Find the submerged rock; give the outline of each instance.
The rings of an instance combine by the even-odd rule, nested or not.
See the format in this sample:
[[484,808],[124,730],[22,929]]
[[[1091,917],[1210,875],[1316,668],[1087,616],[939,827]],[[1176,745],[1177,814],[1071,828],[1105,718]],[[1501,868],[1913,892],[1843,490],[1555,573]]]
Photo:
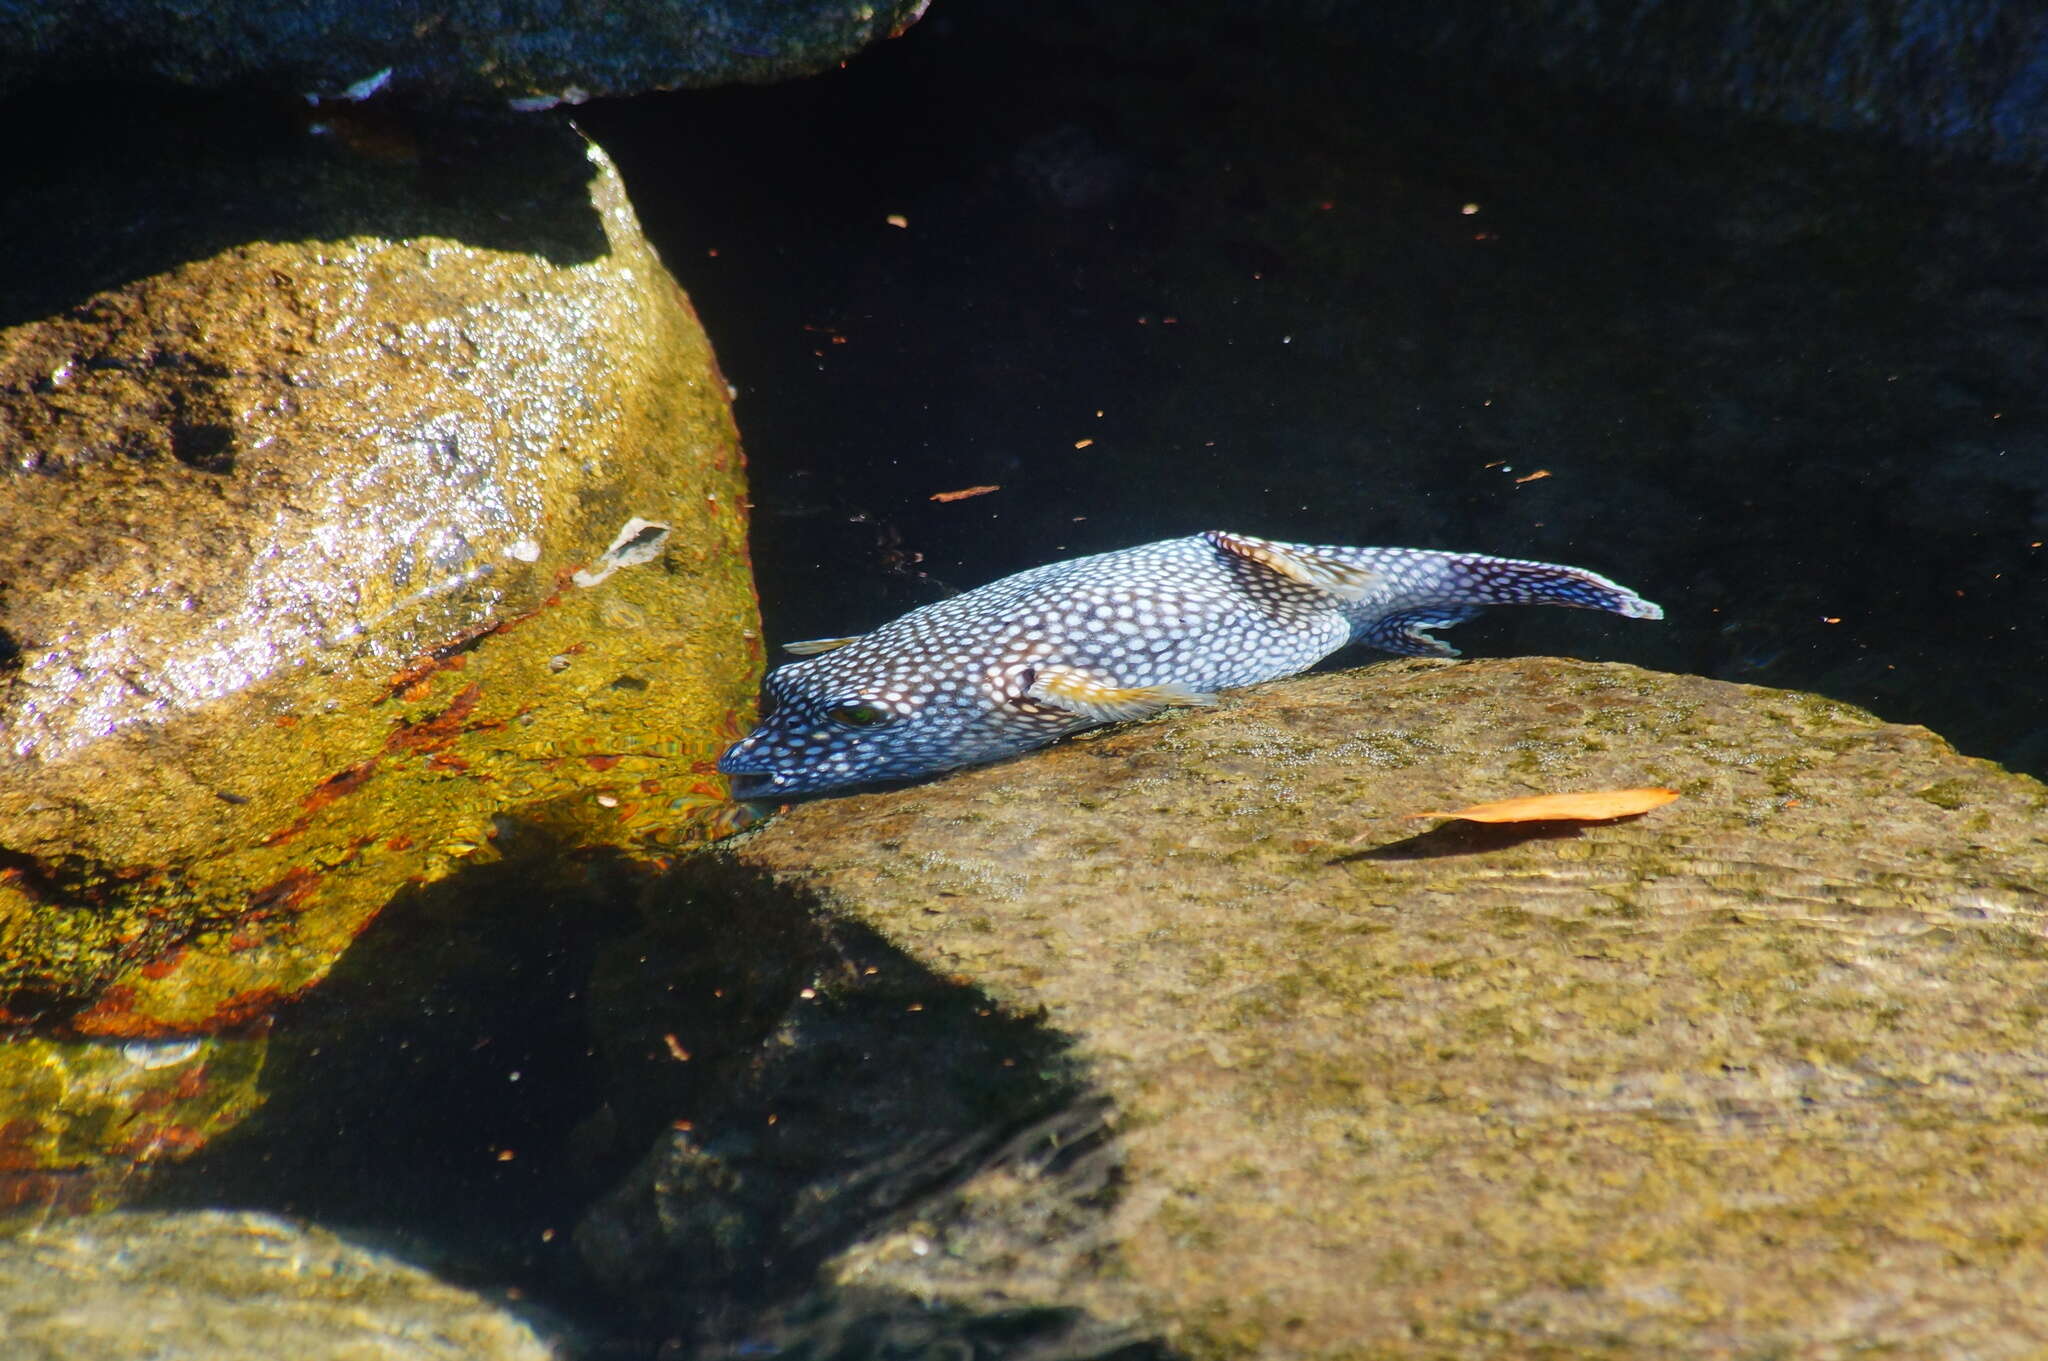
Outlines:
[[2025,0],[1811,0],[1792,9],[1769,0],[1460,0],[1425,6],[1362,5],[1346,0],[1315,0],[1304,4],[1234,4],[1229,16],[1238,23],[1309,24],[1325,43],[1338,34],[1372,49],[1421,57],[1462,72],[1488,70],[1553,79],[1564,85],[1706,110],[1735,110],[1783,123],[1868,132],[1918,146],[2038,165],[2048,156],[2048,14]]
[[[316,981],[391,895],[483,858],[515,827],[542,827],[560,844],[658,856],[722,828],[729,808],[709,763],[750,711],[759,650],[745,551],[741,459],[724,383],[689,304],[645,241],[611,162],[568,128],[416,127],[395,147],[332,144],[249,115],[258,132],[172,110],[138,126],[101,172],[24,183],[1,216],[47,267],[0,295],[0,466],[0,975],[0,1020],[79,1035],[128,1038],[208,1032],[245,1023]],[[637,519],[630,554],[613,540]]]
[[149,1357],[156,1361],[479,1361],[548,1361],[559,1352],[509,1311],[410,1266],[344,1241],[328,1232],[257,1213],[194,1212],[168,1215],[115,1214],[47,1227],[23,1227],[0,1240],[0,1326],[11,1361],[75,1361],[95,1357]]
[[828,69],[868,44],[913,24],[929,0],[848,3],[844,0],[614,1],[601,9],[459,0],[424,9],[408,0],[364,0],[311,7],[286,0],[109,0],[53,6],[38,0],[0,0],[0,27],[12,35],[0,63],[0,90],[51,80],[167,81],[205,87],[252,84],[331,101],[367,98],[513,98],[543,103],[688,86],[785,79]]
[[[772,1022],[722,1060],[727,1076],[673,1095],[680,1123],[582,1230],[589,1256],[658,1309],[715,1276],[718,1242],[813,1273],[807,1290],[760,1293],[736,1336],[822,1354],[867,1354],[875,1340],[1064,1330],[1066,1355],[1151,1336],[1187,1356],[1758,1354],[1830,1346],[1980,1354],[2048,1346],[2048,1130],[2040,1118],[2048,1051],[2034,1003],[2048,987],[2048,788],[1955,753],[1934,736],[1817,697],[1608,665],[1537,659],[1400,663],[1301,678],[919,787],[802,804],[736,842],[731,864],[680,870],[675,919],[779,920],[753,969],[803,973],[754,1003]],[[1596,825],[1430,826],[1403,815],[1535,792],[1659,784],[1685,797],[1641,819]],[[814,1151],[884,1107],[942,1176],[888,1181],[866,1134],[836,1166]],[[831,1206],[823,1239],[793,1237],[809,1204]],[[724,947],[727,988],[746,975],[738,939]],[[979,1086],[984,1116],[962,1123],[960,1091]],[[852,1226],[846,1187],[864,1188],[865,1223]],[[666,1261],[658,1287],[621,1264]],[[787,941],[809,897],[809,947]]]
[[99,1041],[13,1034],[0,1041],[0,1214],[83,1211],[116,1202],[140,1187],[149,1173],[204,1146],[215,1134],[238,1125],[260,1102],[258,1083],[264,1074],[269,1035],[258,1026],[243,1034],[162,1040]]

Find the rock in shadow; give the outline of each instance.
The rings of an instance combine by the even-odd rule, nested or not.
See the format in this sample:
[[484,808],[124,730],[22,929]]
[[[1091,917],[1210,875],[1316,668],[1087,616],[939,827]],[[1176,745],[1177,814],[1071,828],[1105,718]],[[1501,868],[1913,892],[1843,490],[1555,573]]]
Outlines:
[[440,238],[478,247],[539,255],[560,266],[591,261],[608,250],[596,211],[564,215],[560,205],[585,198],[576,188],[593,175],[577,136],[556,119],[487,114],[399,114],[368,105],[303,106],[271,99],[206,95],[109,85],[58,87],[0,102],[9,125],[37,129],[11,149],[8,193],[0,199],[0,234],[13,267],[0,278],[0,328],[61,312],[100,292],[251,242]]
[[[730,1355],[1075,1357],[1168,1355],[1084,1309],[1013,1296],[998,1273],[978,1277],[951,1302],[889,1288],[889,1269],[844,1270],[844,1262],[967,1233],[988,1246],[984,1261],[1080,1243],[1116,1197],[1119,1156],[1109,1113],[1057,1032],[919,964],[872,933],[753,873],[707,857],[650,882],[645,866],[610,853],[578,854],[525,827],[499,840],[527,850],[400,895],[346,954],[329,979],[277,1018],[258,1114],[155,1182],[143,1208],[229,1207],[293,1214],[516,1303],[591,1359]],[[994,1169],[1039,1188],[1027,1211],[976,1209],[952,1193]]]
[[1419,860],[1501,851],[1536,841],[1580,838],[1586,821],[1553,819],[1510,823],[1487,823],[1453,820],[1414,835],[1335,857],[1328,863],[1339,864],[1363,861]]
[[535,828],[520,828],[528,853],[469,867],[395,898],[341,958],[329,978],[276,1016],[258,1113],[194,1157],[163,1172],[141,1208],[217,1207],[264,1210],[302,1217],[480,1288],[509,1288],[575,1314],[584,1280],[567,1244],[579,1208],[616,1170],[576,1160],[576,1129],[605,1101],[584,1020],[587,977],[599,948],[634,928],[633,896],[650,871],[611,851],[580,854],[550,846]]
[[[615,945],[593,989],[620,1139],[653,1147],[580,1224],[575,1237],[591,1269],[634,1302],[668,1347],[692,1355],[1050,1357],[1167,1356],[1156,1344],[1080,1307],[1019,1288],[1042,1256],[1072,1255],[1117,1197],[1120,1161],[1108,1102],[1088,1081],[1065,1036],[958,980],[938,976],[866,927],[823,911],[799,891],[709,857],[687,864],[651,893],[649,933]],[[892,1256],[926,1257],[946,1248],[961,1265],[960,1290],[941,1296],[890,1288]],[[961,1193],[994,1180],[1028,1191],[991,1196]]]

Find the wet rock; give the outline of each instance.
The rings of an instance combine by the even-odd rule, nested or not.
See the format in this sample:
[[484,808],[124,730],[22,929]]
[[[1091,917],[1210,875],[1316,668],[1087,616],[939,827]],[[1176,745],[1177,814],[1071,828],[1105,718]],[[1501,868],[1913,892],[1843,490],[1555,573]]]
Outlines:
[[13,36],[0,63],[0,91],[51,80],[144,80],[207,87],[250,84],[330,101],[461,97],[565,102],[658,89],[792,78],[829,68],[863,47],[915,23],[928,0],[859,4],[838,0],[612,4],[598,11],[462,0],[427,10],[390,0],[313,8],[270,0],[227,0],[193,5],[167,0],[102,0],[55,7],[33,0],[0,0],[0,26]]
[[[418,125],[385,143],[314,138],[251,109],[160,109],[109,150],[102,172],[28,176],[3,214],[44,267],[1,294],[0,508],[0,939],[0,1020],[102,1038],[178,1035],[242,1025],[313,983],[393,894],[502,853],[508,836],[657,856],[721,828],[729,807],[709,763],[750,707],[759,649],[745,555],[740,456],[724,383],[688,303],[641,236],[618,176],[602,153],[562,126]],[[660,526],[659,542],[585,586],[576,580],[634,519]]]
[[[777,892],[754,876],[701,867],[656,892],[651,929],[617,947],[593,983],[592,1025],[603,1045],[612,1097],[603,1125],[588,1132],[609,1151],[652,1151],[581,1220],[575,1243],[597,1277],[636,1298],[649,1325],[672,1329],[691,1355],[732,1342],[734,1320],[755,1320],[779,1305],[808,1308],[801,1294],[822,1263],[861,1243],[877,1221],[923,1202],[977,1168],[1015,1166],[1035,1175],[1052,1164],[1099,1189],[1110,1174],[1101,1100],[1084,1086],[1063,1037],[928,968],[855,922],[819,920],[803,893]],[[834,1305],[808,1328],[807,1345],[820,1352],[822,1335],[884,1333],[897,1354],[922,1355],[964,1337],[1020,1356],[1026,1340],[1082,1354],[1123,1334],[1065,1309],[1029,1309],[995,1320],[917,1318],[917,1309],[872,1315]]]
[[196,1212],[172,1215],[115,1214],[47,1227],[23,1228],[0,1240],[0,1309],[8,1355],[16,1361],[77,1361],[86,1357],[148,1356],[159,1361],[269,1361],[282,1356],[314,1361],[544,1361],[559,1354],[533,1328],[503,1308],[410,1266],[344,1241],[330,1233],[257,1213]]
[[[746,1318],[729,1336],[824,1355],[859,1355],[913,1323],[963,1338],[1016,1319],[1084,1319],[1094,1338],[1153,1336],[1187,1356],[1759,1354],[1834,1345],[1927,1352],[2033,1352],[2048,1342],[2048,1239],[2037,1190],[2048,1170],[2039,1076],[2048,1062],[2034,1000],[2048,987],[2048,788],[1954,752],[1935,736],[1816,697],[1602,664],[1537,659],[1406,663],[1300,678],[918,787],[802,804],[736,842],[734,862],[694,889],[757,911],[812,894],[818,940],[848,940],[800,1006],[872,1007],[877,1034],[835,1073],[816,1066],[800,1024],[758,1047],[751,1084],[800,1070],[814,1139],[882,1099],[865,1084],[893,1081],[899,1094],[959,1081],[956,1025],[925,1029],[934,1010],[1012,1019],[1058,1039],[1066,1086],[1017,1086],[1065,1109],[954,1160],[944,1182],[907,1191],[819,1255],[811,1290]],[[701,1103],[584,1232],[644,1236],[687,1203],[673,1247],[700,1243],[716,1207],[758,1232],[747,1203],[823,1194],[849,1178],[702,1133]],[[1434,826],[1403,814],[1541,791],[1646,785],[1677,787],[1684,799],[1639,819],[1602,825]],[[1062,1162],[1087,1101],[1105,1102],[1087,1158]]]
[[258,1081],[264,1073],[268,1036],[260,1026],[245,1034],[161,1040],[95,1041],[16,1034],[0,1040],[0,1213],[88,1210],[118,1201],[156,1167],[190,1154],[223,1130],[234,1127],[259,1104]]

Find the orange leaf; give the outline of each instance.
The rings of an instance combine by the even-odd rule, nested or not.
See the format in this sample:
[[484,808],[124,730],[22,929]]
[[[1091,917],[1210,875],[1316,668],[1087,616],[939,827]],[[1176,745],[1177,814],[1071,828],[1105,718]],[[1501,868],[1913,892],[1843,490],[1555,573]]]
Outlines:
[[1000,489],[999,485],[982,485],[951,491],[940,492],[932,494],[929,499],[936,502],[951,502],[992,493]]
[[1458,810],[1409,813],[1410,818],[1455,818],[1478,822],[1497,823],[1551,820],[1601,821],[1641,814],[1679,798],[1677,791],[1661,787],[1546,794],[1475,805]]

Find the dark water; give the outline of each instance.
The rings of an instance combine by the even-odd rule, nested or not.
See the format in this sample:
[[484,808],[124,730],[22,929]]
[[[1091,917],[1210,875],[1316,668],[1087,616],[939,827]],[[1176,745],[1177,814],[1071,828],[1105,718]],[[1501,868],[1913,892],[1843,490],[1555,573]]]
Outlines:
[[[1458,631],[1467,652],[1562,652],[1820,692],[1939,730],[1966,751],[2036,772],[2048,766],[2048,713],[2037,678],[2048,655],[2047,253],[2037,233],[2043,193],[2030,175],[1925,160],[1847,139],[1660,114],[1469,72],[1431,71],[1300,31],[1117,21],[1083,7],[954,4],[838,73],[797,85],[659,97],[584,109],[578,120],[619,159],[648,229],[702,312],[732,381],[753,470],[757,563],[771,640],[856,633],[916,604],[1046,560],[1215,527],[1296,540],[1472,549],[1588,565],[1666,604],[1663,626],[1513,610]],[[988,484],[1001,491],[944,503],[932,494]]]

